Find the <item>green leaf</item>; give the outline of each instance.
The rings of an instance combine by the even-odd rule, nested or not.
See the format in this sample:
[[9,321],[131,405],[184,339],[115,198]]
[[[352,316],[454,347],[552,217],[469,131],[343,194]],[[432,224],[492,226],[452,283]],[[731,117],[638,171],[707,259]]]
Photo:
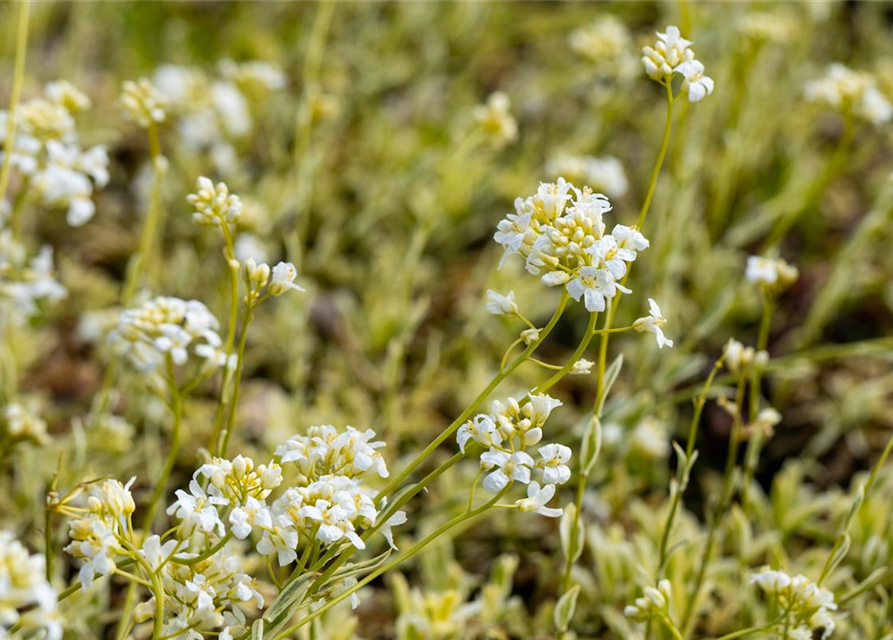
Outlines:
[[602,431],[601,422],[597,415],[593,415],[586,427],[582,440],[580,458],[580,467],[582,475],[587,476],[590,474],[596,463],[600,452],[602,441]]
[[582,519],[577,517],[576,505],[572,503],[566,506],[559,525],[561,544],[565,557],[569,559],[572,563],[577,561],[582,554],[584,533]]
[[599,400],[599,404],[594,414],[601,415],[606,400],[612,387],[618,376],[623,364],[623,355],[619,354],[609,366],[604,375],[603,391]]
[[580,585],[575,585],[563,595],[562,595],[557,604],[554,613],[554,623],[559,632],[566,632],[575,613],[576,602],[580,591]]
[[263,640],[264,636],[264,623],[262,618],[254,622],[251,628],[251,640]]

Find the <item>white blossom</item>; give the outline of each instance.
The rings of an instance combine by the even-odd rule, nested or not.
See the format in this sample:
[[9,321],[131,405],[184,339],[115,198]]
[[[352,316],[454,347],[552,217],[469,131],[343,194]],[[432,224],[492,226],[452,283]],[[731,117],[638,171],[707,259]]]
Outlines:
[[632,327],[638,332],[649,332],[655,334],[659,349],[665,346],[673,347],[673,341],[665,337],[662,328],[667,321],[662,315],[659,307],[653,298],[649,298],[649,315],[635,320]]
[[562,516],[563,509],[545,507],[546,505],[553,497],[556,489],[554,484],[547,484],[541,487],[536,481],[532,481],[528,486],[527,491],[527,498],[517,500],[515,503],[521,511],[534,511],[539,514],[547,517],[556,518]]

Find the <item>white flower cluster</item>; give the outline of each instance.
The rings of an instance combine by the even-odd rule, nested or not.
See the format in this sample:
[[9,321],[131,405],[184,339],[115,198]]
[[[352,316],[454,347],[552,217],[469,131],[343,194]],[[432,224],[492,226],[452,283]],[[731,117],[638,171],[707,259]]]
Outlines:
[[745,373],[753,367],[763,367],[768,363],[769,355],[766,351],[762,350],[758,351],[751,347],[746,347],[739,341],[731,337],[724,348],[723,361],[726,367],[733,373]]
[[289,262],[279,262],[272,269],[265,263],[257,264],[253,258],[248,258],[245,263],[246,277],[249,283],[258,290],[268,285],[268,292],[274,296],[279,296],[291,290],[298,291],[305,291],[305,289],[294,282],[297,277],[297,270],[294,264]]
[[46,445],[49,441],[46,422],[40,417],[35,408],[12,401],[3,408],[0,432],[0,446],[11,447],[22,442],[29,442],[36,445]]
[[[497,494],[515,481],[528,485],[527,498],[516,501],[516,506],[522,511],[533,511],[549,517],[559,517],[563,510],[545,507],[557,491],[555,485],[567,482],[571,474],[568,464],[571,456],[571,449],[561,444],[548,444],[538,449],[540,458],[537,462],[524,450],[541,442],[543,434],[543,426],[553,410],[563,403],[545,394],[531,394],[523,403],[509,397],[505,402],[493,401],[490,414],[479,414],[460,427],[457,433],[457,442],[463,454],[470,440],[487,449],[480,456],[481,469],[488,472],[483,482],[484,489]],[[532,479],[533,470],[541,470],[542,485]]]
[[[67,209],[66,219],[70,226],[82,226],[94,216],[95,208],[92,198],[94,187],[103,188],[109,180],[107,151],[104,146],[98,145],[85,150],[79,144],[74,117],[76,113],[90,106],[90,100],[67,81],[56,81],[45,86],[43,96],[23,103],[15,113],[17,129],[10,160],[11,164],[23,178],[28,190],[26,197],[46,207],[57,209]],[[0,148],[5,142],[9,113],[0,110]]]
[[215,185],[208,177],[198,177],[196,185],[196,193],[188,195],[186,201],[194,207],[193,220],[196,224],[207,226],[223,226],[237,223],[242,211],[242,202],[238,195],[230,193],[226,184],[220,181]]
[[79,580],[85,589],[92,584],[94,577],[106,575],[116,568],[116,559],[123,551],[122,542],[132,536],[131,517],[135,510],[135,503],[129,490],[136,478],[132,478],[125,486],[115,479],[107,480],[98,485],[92,484],[87,490],[85,507],[74,510],[76,518],[71,521],[69,531],[70,543],[65,549],[71,556],[85,560],[79,571]]
[[645,46],[642,50],[643,55],[642,60],[646,73],[650,78],[664,85],[668,86],[675,74],[680,74],[683,78],[681,92],[688,95],[689,102],[697,102],[713,92],[714,84],[712,79],[704,75],[705,66],[695,56],[694,52],[691,48],[692,42],[681,37],[679,29],[674,26],[668,26],[665,33],[656,33],[658,39],[653,46]]
[[799,275],[797,268],[780,258],[769,258],[758,256],[749,256],[747,262],[745,273],[746,280],[756,284],[768,291],[775,292],[788,288],[798,279]]
[[805,88],[805,98],[812,102],[819,102],[845,113],[851,113],[875,125],[880,125],[893,119],[893,107],[884,95],[878,90],[874,76],[870,73],[853,71],[841,63],[835,63],[828,66],[825,77],[809,82]]
[[784,618],[782,622],[787,630],[787,637],[793,640],[810,640],[814,638],[813,630],[820,629],[824,630],[819,637],[823,639],[830,637],[836,627],[832,612],[838,610],[833,593],[819,586],[802,575],[790,576],[782,571],[767,568],[751,576],[750,582],[757,585],[765,593],[776,602],[777,610],[781,612]]
[[588,187],[580,190],[560,177],[556,183],[541,183],[536,195],[515,199],[515,211],[499,222],[494,239],[506,249],[500,267],[510,255],[519,254],[525,259],[527,270],[534,275],[546,270],[540,281],[549,286],[564,285],[571,297],[578,301],[582,298],[588,312],[605,311],[607,300],[612,299],[618,291],[631,292],[619,283],[627,271],[627,265],[636,259],[638,253],[649,246],[649,241],[634,227],[616,224],[611,233],[606,233],[602,215],[612,209],[605,195],[593,193]]
[[18,316],[28,318],[37,313],[39,301],[51,302],[61,300],[67,296],[67,289],[54,277],[53,250],[47,244],[34,256],[29,259],[24,245],[16,239],[12,231],[8,229],[0,229],[0,302],[7,301]]
[[501,92],[495,92],[489,96],[486,103],[475,107],[473,115],[478,126],[487,136],[493,146],[501,146],[513,141],[517,138],[518,130],[517,123],[510,111],[510,101],[507,95]]
[[635,72],[636,61],[631,52],[631,37],[628,29],[619,19],[612,15],[604,15],[589,26],[576,29],[569,35],[569,44],[574,51],[592,62],[597,73],[601,76],[623,78],[632,76]]
[[221,348],[222,341],[217,332],[219,323],[203,303],[195,300],[188,301],[171,297],[158,297],[144,303],[138,307],[122,311],[119,316],[117,326],[109,335],[109,342],[116,351],[126,356],[139,371],[148,374],[161,374],[167,358],[175,365],[185,365],[191,353],[202,359],[205,365],[214,367],[225,366],[226,357]]
[[258,102],[271,91],[281,90],[286,84],[286,77],[280,68],[271,63],[255,61],[237,63],[225,59],[219,65],[222,78],[209,78],[202,69],[173,65],[164,65],[157,68],[152,81],[166,100],[168,110],[174,118],[179,141],[189,150],[207,152],[217,171],[227,175],[235,173],[238,168],[236,152],[230,140],[243,138],[251,133],[254,126],[249,98]]
[[61,626],[56,616],[57,595],[45,577],[45,557],[41,554],[29,554],[28,550],[8,531],[0,529],[0,638],[4,639],[10,637],[9,630],[15,624],[24,636],[34,635],[50,640],[59,640],[62,636]]
[[144,127],[163,122],[166,116],[165,109],[167,105],[167,100],[149,80],[144,77],[136,81],[125,81],[122,86],[122,94],[120,100],[126,114],[140,126]]
[[644,622],[657,618],[664,618],[669,615],[668,611],[672,593],[670,582],[665,579],[659,580],[658,587],[645,587],[643,596],[636,599],[633,605],[626,606],[623,614],[637,622]]
[[602,192],[613,198],[619,198],[625,195],[628,189],[628,180],[622,164],[618,159],[612,156],[597,157],[593,156],[579,156],[562,153],[550,159],[546,166],[546,172],[553,177],[565,176],[567,180],[589,185],[594,191]]
[[[170,562],[174,554],[178,552],[179,541],[172,540],[162,544],[159,536],[153,535],[146,540],[139,552],[147,565],[160,573],[161,582],[165,595],[163,637],[187,640],[201,640],[209,635],[216,635],[215,629],[223,627],[217,638],[231,640],[247,631],[246,618],[240,606],[253,601],[260,610],[265,602],[258,590],[256,581],[244,572],[240,558],[226,546],[210,557],[192,564]],[[154,595],[149,601],[138,604],[133,613],[138,624],[152,619],[157,608]],[[194,559],[194,554],[182,553],[177,558]]]

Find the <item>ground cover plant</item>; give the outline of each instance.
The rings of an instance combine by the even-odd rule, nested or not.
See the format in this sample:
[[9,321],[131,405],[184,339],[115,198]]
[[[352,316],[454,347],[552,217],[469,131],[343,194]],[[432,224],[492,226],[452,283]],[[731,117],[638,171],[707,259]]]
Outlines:
[[465,638],[752,639],[893,638],[893,433],[890,422],[893,389],[893,226],[893,4],[851,2],[779,3],[270,3],[224,2],[18,3],[1,5],[0,155],[0,638],[233,639]]

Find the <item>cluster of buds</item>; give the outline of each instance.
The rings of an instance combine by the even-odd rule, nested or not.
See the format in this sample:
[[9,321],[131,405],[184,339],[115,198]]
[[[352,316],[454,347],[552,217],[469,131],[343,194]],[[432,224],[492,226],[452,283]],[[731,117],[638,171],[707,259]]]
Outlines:
[[548,286],[565,286],[568,293],[577,301],[583,299],[586,309],[591,312],[603,312],[608,301],[619,292],[630,293],[620,282],[627,272],[627,265],[636,259],[638,253],[649,246],[649,241],[634,227],[617,224],[608,235],[602,216],[612,209],[605,195],[593,193],[589,188],[578,189],[560,177],[557,183],[542,183],[536,194],[524,199],[516,198],[515,211],[499,222],[494,239],[506,249],[500,267],[511,254],[523,256],[529,273],[538,274],[545,271],[540,280]]
[[874,125],[880,125],[893,119],[893,107],[887,99],[878,89],[874,76],[870,73],[853,71],[839,62],[829,65],[825,77],[809,82],[805,89],[805,96],[808,101],[822,103],[845,114],[852,114]]
[[226,184],[222,182],[215,184],[208,177],[198,177],[196,187],[196,193],[188,195],[186,201],[194,207],[193,220],[196,224],[207,226],[217,226],[221,227],[234,224],[238,221],[242,211],[242,202],[238,195],[230,193]]
[[294,264],[289,262],[280,262],[273,267],[263,263],[257,264],[253,258],[248,258],[245,262],[245,277],[249,287],[249,295],[252,299],[259,298],[264,287],[268,287],[267,293],[275,297],[280,296],[289,291],[305,291],[305,289],[294,282],[297,277],[297,270]]
[[[516,481],[528,485],[528,498],[516,501],[515,506],[523,511],[533,511],[549,517],[559,517],[563,511],[545,506],[555,494],[555,485],[567,482],[570,478],[569,461],[572,453],[568,447],[558,444],[548,444],[538,449],[540,459],[536,461],[524,450],[539,443],[543,436],[543,427],[553,410],[563,403],[545,394],[531,394],[521,402],[509,397],[506,401],[493,401],[490,414],[479,414],[460,427],[457,433],[457,440],[460,450],[464,453],[470,440],[487,449],[480,456],[481,470],[488,472],[483,481],[484,488],[492,493],[499,493]],[[532,480],[534,470],[540,470],[542,485]]]
[[656,33],[658,39],[653,46],[644,46],[642,60],[647,76],[665,86],[669,86],[675,74],[683,76],[681,92],[688,95],[689,102],[697,102],[713,92],[714,84],[712,79],[704,75],[704,65],[695,58],[695,53],[691,48],[692,42],[681,37],[679,29],[674,26],[668,26],[665,33]]
[[[74,115],[90,106],[90,99],[65,80],[46,84],[43,96],[24,102],[15,114],[17,131],[10,155],[10,164],[21,175],[28,191],[22,195],[48,208],[67,210],[66,219],[70,226],[81,226],[91,219],[96,211],[92,199],[94,188],[104,187],[109,181],[108,167],[109,159],[105,147],[100,145],[85,150],[79,144]],[[5,142],[9,112],[0,110],[0,144]]]
[[644,589],[642,597],[636,598],[634,604],[625,607],[624,614],[631,619],[637,622],[645,622],[655,619],[667,619],[669,615],[669,607],[672,595],[670,581],[663,579],[658,582],[657,588],[649,586]]
[[757,284],[768,294],[776,295],[794,284],[800,275],[798,269],[781,258],[770,258],[758,256],[749,256],[747,262],[745,277],[747,281]]
[[[835,622],[832,613],[838,609],[833,593],[819,586],[803,575],[790,576],[786,572],[766,568],[751,576],[750,582],[757,585],[776,605],[777,610],[782,612],[783,620],[779,622],[788,630],[788,637],[795,640],[810,640],[815,637],[827,638],[833,633]],[[821,636],[814,636],[813,630],[822,629]]]
[[140,126],[145,128],[163,122],[166,116],[165,110],[167,103],[165,96],[146,78],[142,78],[136,81],[127,80],[123,83],[120,101],[125,113]]
[[746,347],[739,341],[731,337],[725,346],[723,354],[723,362],[730,372],[740,375],[745,375],[753,368],[762,368],[768,363],[769,355],[766,351],[762,350],[758,351],[751,347]]
[[10,450],[19,444],[28,443],[40,446],[48,444],[47,424],[32,407],[18,403],[12,402],[3,409],[0,421],[0,446],[5,450]]

